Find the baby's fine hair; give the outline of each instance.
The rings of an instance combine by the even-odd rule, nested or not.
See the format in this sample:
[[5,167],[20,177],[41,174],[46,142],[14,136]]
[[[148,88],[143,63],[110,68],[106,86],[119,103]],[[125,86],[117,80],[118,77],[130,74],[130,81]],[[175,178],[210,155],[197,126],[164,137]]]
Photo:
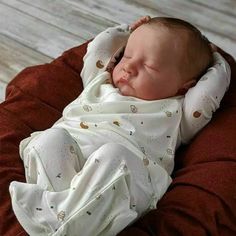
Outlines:
[[147,24],[151,25],[155,25],[165,27],[170,30],[174,30],[173,31],[178,34],[175,35],[181,37],[181,33],[186,32],[188,35],[188,39],[186,42],[186,55],[185,62],[182,63],[183,71],[187,70],[191,77],[191,79],[200,79],[201,75],[205,73],[207,68],[213,63],[213,57],[211,48],[210,43],[206,37],[194,26],[188,22],[181,19],[168,17],[155,17],[150,20]]

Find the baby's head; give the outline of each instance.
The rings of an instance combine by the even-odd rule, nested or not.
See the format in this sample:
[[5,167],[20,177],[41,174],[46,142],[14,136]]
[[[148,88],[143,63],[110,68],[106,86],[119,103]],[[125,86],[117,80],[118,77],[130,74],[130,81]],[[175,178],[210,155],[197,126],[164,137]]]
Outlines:
[[189,23],[179,19],[161,17],[151,18],[149,22],[140,26],[132,32],[128,40],[123,56],[112,72],[113,82],[123,95],[128,96],[132,96],[147,100],[154,100],[166,98],[182,94],[195,84],[198,79],[206,70],[212,62],[213,58],[210,46],[206,39],[202,35],[199,30]]

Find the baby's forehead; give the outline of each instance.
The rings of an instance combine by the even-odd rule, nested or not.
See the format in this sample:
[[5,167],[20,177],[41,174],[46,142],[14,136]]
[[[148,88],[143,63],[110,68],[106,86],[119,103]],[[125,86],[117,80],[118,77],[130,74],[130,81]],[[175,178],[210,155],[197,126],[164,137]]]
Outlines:
[[164,34],[175,35],[175,37],[178,37],[183,39],[183,40],[192,36],[197,33],[193,31],[193,30],[189,28],[184,26],[168,25],[168,26],[161,23],[156,23],[158,22],[150,24],[145,24],[140,27],[142,27],[150,29],[154,34]]
[[169,45],[170,47],[173,46],[176,48],[178,48],[180,50],[186,50],[189,46],[192,39],[192,33],[188,30],[184,28],[176,28],[168,27],[161,25],[156,24],[154,25],[146,25],[143,27],[148,27],[152,32],[155,39],[155,35],[156,35],[156,39],[155,42],[157,43],[161,43]]
[[[128,41],[126,48],[126,52],[131,51],[138,51],[147,52],[151,55],[153,59],[159,59],[164,56],[165,56],[162,61],[168,57],[166,56],[176,57],[176,60],[188,51],[190,45],[189,40],[189,36],[187,31],[183,29],[179,29],[169,28],[165,26],[156,24],[152,25],[144,24],[134,31],[131,35],[131,40]],[[157,55],[154,54],[157,53]]]

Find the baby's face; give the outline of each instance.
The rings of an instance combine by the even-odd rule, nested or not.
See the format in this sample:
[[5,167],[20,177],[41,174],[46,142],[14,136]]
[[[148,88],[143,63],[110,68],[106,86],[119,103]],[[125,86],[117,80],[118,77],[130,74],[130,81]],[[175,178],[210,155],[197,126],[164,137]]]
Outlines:
[[154,29],[146,25],[142,25],[133,32],[130,36],[122,58],[118,64],[117,64],[112,73],[113,81],[114,85],[119,89],[121,94],[127,96],[132,96],[146,100],[155,100],[175,96],[182,85],[182,82],[178,66],[178,61],[179,63],[181,53],[180,48],[176,46],[175,36],[162,28],[158,29]]

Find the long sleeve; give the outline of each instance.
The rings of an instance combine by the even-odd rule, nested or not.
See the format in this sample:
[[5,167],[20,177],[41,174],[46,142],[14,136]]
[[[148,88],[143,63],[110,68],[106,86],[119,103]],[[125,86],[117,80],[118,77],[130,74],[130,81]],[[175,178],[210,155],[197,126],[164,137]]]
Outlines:
[[183,105],[183,115],[181,123],[180,130],[181,139],[182,143],[187,143],[193,138],[195,134],[205,126],[211,119],[213,114],[219,107],[222,99],[229,86],[231,74],[230,66],[228,64],[225,60],[219,53],[216,52],[213,54],[214,58],[214,65],[208,69],[207,73],[199,80],[197,84],[186,93]]
[[86,54],[83,59],[84,61],[84,66],[81,75],[83,82],[84,88],[93,79],[98,75],[106,70],[111,58],[118,50],[126,45],[128,38],[130,34],[129,26],[125,24],[114,27],[111,27],[97,35],[93,41],[89,43]]

